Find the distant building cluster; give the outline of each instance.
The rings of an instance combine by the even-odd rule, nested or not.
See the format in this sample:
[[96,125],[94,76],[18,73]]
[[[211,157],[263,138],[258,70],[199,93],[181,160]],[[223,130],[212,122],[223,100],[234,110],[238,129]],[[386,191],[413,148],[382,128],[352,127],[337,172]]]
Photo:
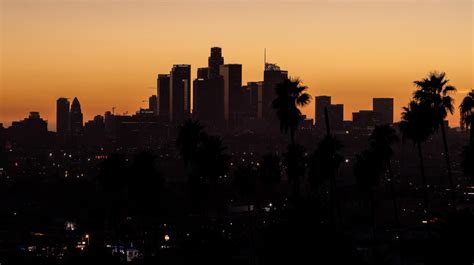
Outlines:
[[[103,115],[98,115],[84,124],[80,101],[75,97],[71,104],[69,99],[62,97],[57,100],[56,111],[56,122],[57,142],[66,145],[82,145],[99,146],[106,142],[132,146],[155,144],[174,135],[177,125],[189,118],[197,119],[209,129],[222,133],[247,131],[252,133],[269,134],[279,134],[278,120],[272,107],[272,102],[275,97],[275,87],[289,77],[288,72],[281,69],[278,65],[264,62],[263,81],[255,81],[242,84],[242,64],[225,64],[221,47],[211,47],[208,65],[197,69],[197,78],[191,81],[191,64],[174,64],[169,73],[157,74],[156,95],[149,96],[147,109],[140,109],[134,115],[116,114],[114,108]],[[394,102],[393,98],[373,98],[373,110],[361,110],[352,114],[352,121],[344,120],[344,105],[332,103],[330,96],[315,96],[315,122],[303,115],[300,125],[301,129],[308,130],[325,131],[327,125],[333,133],[344,132],[354,129],[371,129],[377,125],[393,123],[393,112]],[[53,141],[47,129],[47,121],[43,120],[37,112],[32,112],[29,117],[22,121],[14,122],[7,132],[13,142],[29,146],[41,142]]]

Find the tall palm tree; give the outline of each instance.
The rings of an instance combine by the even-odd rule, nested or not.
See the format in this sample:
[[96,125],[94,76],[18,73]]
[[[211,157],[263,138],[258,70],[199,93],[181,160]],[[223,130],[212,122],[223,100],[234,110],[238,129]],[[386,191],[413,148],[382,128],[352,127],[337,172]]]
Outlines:
[[443,72],[431,72],[428,76],[420,80],[414,81],[417,90],[414,92],[413,99],[419,103],[426,104],[430,107],[432,111],[431,115],[435,118],[435,123],[433,123],[434,129],[437,130],[440,126],[444,148],[444,155],[446,160],[451,197],[453,210],[456,210],[456,197],[454,180],[452,175],[451,166],[448,147],[444,120],[448,114],[453,114],[455,109],[454,104],[454,100],[449,94],[456,92],[456,88],[454,86],[448,85],[449,80],[446,79],[446,74]]
[[376,154],[378,166],[387,170],[389,174],[390,181],[390,189],[391,191],[394,210],[394,214],[395,222],[398,229],[400,226],[397,201],[395,189],[395,184],[394,176],[391,165],[391,158],[393,154],[392,144],[398,140],[395,130],[389,125],[382,125],[376,127],[373,131],[369,138],[370,150]]
[[277,85],[275,89],[277,97],[273,100],[272,105],[275,110],[280,121],[280,127],[281,131],[286,133],[290,132],[290,137],[292,145],[295,145],[295,134],[302,115],[298,107],[302,107],[310,103],[312,97],[306,92],[308,87],[301,84],[300,79],[293,79],[285,79],[282,83]]
[[195,159],[198,148],[203,136],[205,135],[204,131],[204,127],[197,121],[190,119],[188,119],[179,127],[179,131],[176,140],[176,144],[178,148],[186,166]]
[[422,104],[415,101],[411,101],[408,106],[403,108],[402,119],[399,125],[401,130],[403,139],[410,139],[416,145],[418,152],[422,182],[422,189],[424,201],[424,206],[425,216],[429,211],[429,202],[427,188],[427,180],[425,172],[422,145],[430,136],[433,132],[433,123],[435,122],[434,118],[431,114],[431,109],[426,104]]
[[470,130],[470,145],[473,146],[474,144],[474,127],[473,129],[474,123],[474,90],[471,90],[464,98],[459,108],[460,108],[460,121],[461,127]]

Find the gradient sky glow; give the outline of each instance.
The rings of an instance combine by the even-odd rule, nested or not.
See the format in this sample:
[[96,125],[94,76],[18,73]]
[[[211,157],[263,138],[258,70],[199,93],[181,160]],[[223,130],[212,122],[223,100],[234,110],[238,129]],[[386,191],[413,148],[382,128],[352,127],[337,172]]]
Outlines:
[[[351,113],[360,109],[371,109],[371,97],[395,97],[395,119],[398,120],[401,107],[407,103],[414,88],[411,81],[424,77],[431,70],[443,70],[459,91],[455,98],[458,104],[469,89],[474,88],[473,69],[474,4],[472,0],[318,0],[311,1],[239,0],[200,1],[194,0],[154,1],[150,0],[0,0],[0,122],[8,126],[12,120],[24,119],[29,111],[38,111],[48,120],[50,129],[55,129],[55,102],[58,97],[79,97],[86,120],[115,107],[117,113],[132,113],[140,107],[146,107],[148,97],[156,92],[156,74],[169,72],[173,64],[182,63],[192,64],[192,77],[196,78],[196,68],[206,66],[210,46],[221,46],[226,63],[243,63],[243,82],[263,80],[263,49],[267,47],[267,61],[277,63],[292,75],[300,77],[313,95],[330,94],[335,102],[345,104],[345,119],[351,119]],[[314,117],[314,103],[305,109],[307,116]],[[458,125],[458,114],[450,119],[453,124]]]

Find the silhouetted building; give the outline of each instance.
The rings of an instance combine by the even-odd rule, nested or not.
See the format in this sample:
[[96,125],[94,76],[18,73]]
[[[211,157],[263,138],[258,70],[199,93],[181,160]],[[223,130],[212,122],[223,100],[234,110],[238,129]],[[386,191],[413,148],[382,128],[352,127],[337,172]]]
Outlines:
[[372,128],[380,124],[381,114],[378,112],[367,110],[361,110],[361,111],[353,113],[352,118],[353,121],[352,126],[355,128]]
[[288,72],[284,70],[281,70],[279,66],[275,64],[266,63],[264,71],[263,92],[262,102],[263,106],[263,118],[267,120],[273,121],[277,124],[276,116],[272,107],[272,103],[276,96],[275,89],[277,85],[281,83],[288,78]]
[[68,134],[70,125],[69,126],[70,113],[69,115],[70,109],[70,103],[68,99],[66,98],[60,98],[57,100],[56,111],[56,129],[58,136],[63,137]]
[[198,68],[197,73],[197,77],[193,82],[193,118],[197,119],[206,124],[206,126],[215,127],[221,127],[224,123],[223,105],[224,89],[223,77],[219,74],[219,70],[224,61],[221,48],[217,47],[211,48],[211,53],[208,60],[208,68]]
[[21,121],[14,121],[11,126],[7,130],[7,138],[11,140],[14,145],[18,145],[25,148],[36,148],[48,146],[48,136],[47,121],[43,120],[40,116],[39,112],[30,112],[29,117]]
[[331,97],[329,96],[316,96],[315,99],[315,124],[317,128],[322,130],[326,128],[325,121],[325,116],[324,112],[325,108],[329,108],[331,104]]
[[207,68],[198,68],[197,73],[197,79],[210,79],[208,78],[209,74],[209,68],[205,67]]
[[330,127],[331,130],[343,130],[344,126],[344,122],[343,118],[344,112],[343,104],[332,104],[328,106],[328,115]]
[[210,56],[208,59],[208,78],[211,79],[218,78],[220,74],[220,66],[224,64],[224,59],[222,56],[222,49],[219,47],[212,47]]
[[262,115],[263,86],[263,82],[248,82],[246,86],[243,86],[244,94],[244,108],[248,110],[248,117],[254,119],[262,119]]
[[104,144],[105,142],[105,128],[104,117],[100,115],[96,115],[93,120],[86,122],[84,126],[84,143],[89,146],[99,146]]
[[184,120],[190,116],[190,109],[191,105],[190,92],[191,87],[190,82],[191,66],[186,64],[178,64],[173,66],[170,75],[170,87],[169,100],[170,104],[169,109],[169,113],[170,121],[176,122],[180,122]]
[[82,135],[83,131],[83,115],[81,110],[81,106],[79,100],[75,97],[71,105],[70,114],[70,131],[72,136],[77,136]]
[[394,103],[394,99],[392,98],[373,98],[373,111],[380,113],[380,124],[389,124],[389,125],[393,124],[393,117]]
[[157,85],[158,107],[158,113],[160,120],[165,121],[169,120],[170,103],[170,75],[164,74],[159,74],[157,78]]
[[227,125],[238,120],[239,111],[239,107],[241,103],[242,97],[242,64],[228,64],[226,65],[220,65],[220,74],[223,78],[224,82],[223,91],[223,107],[224,119]]
[[148,102],[149,100],[148,109],[152,111],[154,115],[157,115],[158,111],[158,104],[157,97],[156,95],[152,95],[151,97],[150,95]]

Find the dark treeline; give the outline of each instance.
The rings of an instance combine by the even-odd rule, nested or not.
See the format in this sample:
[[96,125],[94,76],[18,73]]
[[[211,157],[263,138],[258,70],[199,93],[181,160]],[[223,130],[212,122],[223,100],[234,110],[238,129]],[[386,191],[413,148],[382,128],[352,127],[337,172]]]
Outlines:
[[[457,90],[446,81],[444,73],[433,73],[415,83],[416,87],[412,100],[404,109],[399,125],[377,125],[361,145],[365,147],[357,151],[351,167],[356,185],[340,185],[342,165],[350,161],[343,153],[344,143],[331,130],[326,109],[326,131],[313,147],[299,143],[298,126],[302,115],[300,109],[312,100],[299,79],[289,79],[276,87],[276,97],[272,104],[280,123],[281,132],[290,137],[285,151],[270,150],[266,152],[237,154],[227,148],[224,138],[210,134],[200,122],[190,119],[180,125],[174,145],[130,151],[116,150],[95,166],[94,174],[88,178],[67,178],[58,174],[39,175],[31,172],[21,179],[3,180],[0,187],[1,213],[0,263],[5,264],[120,264],[130,262],[134,264],[438,264],[474,264],[474,219],[466,188],[474,176],[474,91],[468,94],[459,106],[462,127],[471,132],[461,157],[450,155],[445,118],[457,109],[450,95]],[[419,172],[416,187],[410,189],[400,183],[401,169],[395,160],[400,142],[409,147],[413,144]],[[425,167],[431,156],[424,149],[432,137],[439,132],[443,148],[444,165],[437,165],[446,185],[434,188]],[[467,182],[455,177],[457,168],[461,168]],[[2,161],[8,161],[8,151],[2,148]]]

